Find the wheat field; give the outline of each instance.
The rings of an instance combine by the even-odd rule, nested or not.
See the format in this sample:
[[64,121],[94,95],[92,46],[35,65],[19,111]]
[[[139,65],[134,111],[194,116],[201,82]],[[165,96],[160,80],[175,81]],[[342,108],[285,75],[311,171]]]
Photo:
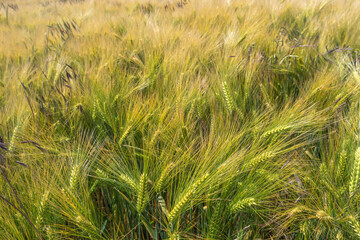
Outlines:
[[274,239],[360,239],[360,147],[359,143],[360,113],[360,14],[360,2],[356,0],[257,0],[15,0],[0,0],[0,240],[42,239],[127,239],[207,239],[211,240]]

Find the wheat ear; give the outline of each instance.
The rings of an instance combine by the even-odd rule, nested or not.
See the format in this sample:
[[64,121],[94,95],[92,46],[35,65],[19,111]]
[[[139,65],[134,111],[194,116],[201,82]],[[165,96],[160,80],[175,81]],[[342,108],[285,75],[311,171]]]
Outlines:
[[233,213],[235,213],[240,211],[246,207],[253,206],[251,205],[256,205],[256,202],[254,198],[246,198],[241,200],[240,200],[233,205],[230,210]]
[[36,220],[35,225],[37,229],[41,229],[40,228],[43,222],[43,214],[45,210],[47,199],[48,201],[49,191],[47,191],[43,194],[38,210],[38,214]]
[[291,128],[291,126],[281,126],[274,128],[268,131],[261,135],[261,138],[267,138],[269,136],[276,135]]
[[220,201],[216,204],[214,212],[212,216],[209,228],[210,235],[210,239],[216,239],[218,234],[219,229],[219,225],[221,214],[222,214],[221,209],[221,203]]
[[70,177],[70,189],[73,193],[75,191],[78,184],[78,177],[80,168],[78,164],[75,164],[72,169]]
[[222,82],[223,92],[224,94],[227,107],[230,112],[234,110],[234,105],[233,100],[231,95],[226,81],[224,81]]
[[360,238],[360,225],[356,218],[355,217],[351,215],[350,217],[349,215],[349,220],[348,222],[352,228],[358,238]]
[[209,174],[207,172],[206,174],[193,184],[191,185],[187,191],[183,196],[179,202],[177,203],[169,214],[169,221],[172,222],[173,222],[183,208],[188,202],[189,201],[191,196],[195,193],[198,187],[208,178]]
[[359,146],[355,153],[355,158],[353,167],[351,177],[349,186],[349,190],[350,196],[353,196],[358,186],[358,184],[360,176],[360,148]]
[[247,167],[253,167],[261,163],[266,160],[271,158],[275,156],[277,154],[274,152],[266,152],[262,154],[261,154],[253,159],[252,158],[251,162],[247,164]]
[[158,182],[156,188],[156,190],[159,194],[162,191],[163,185],[166,178],[172,169],[173,169],[174,165],[173,163],[170,163],[161,174]]
[[347,161],[347,154],[345,150],[343,149],[340,155],[340,157],[337,171],[337,175],[338,179],[344,179],[345,172],[345,168]]
[[138,190],[137,199],[137,203],[136,208],[139,214],[143,211],[144,207],[145,207],[146,193],[147,177],[145,173],[143,173],[140,178],[140,182]]

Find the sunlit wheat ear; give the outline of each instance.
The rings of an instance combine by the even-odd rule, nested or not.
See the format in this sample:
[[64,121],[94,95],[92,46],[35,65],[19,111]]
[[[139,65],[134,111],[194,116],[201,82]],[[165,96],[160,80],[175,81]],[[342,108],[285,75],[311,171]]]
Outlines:
[[227,81],[223,81],[222,84],[223,90],[223,94],[224,94],[227,107],[230,112],[234,110],[234,105],[231,93],[230,92],[228,86]]
[[274,152],[265,152],[254,158],[245,166],[249,167],[253,167],[269,159],[274,157],[275,155],[276,157],[276,153]]
[[78,184],[79,179],[80,167],[78,164],[74,164],[74,165],[71,172],[70,177],[69,185],[70,191],[74,192],[78,189],[76,189]]
[[137,196],[137,203],[136,208],[139,214],[142,212],[145,206],[147,191],[146,192],[147,181],[147,177],[145,173],[143,173],[140,178],[140,181]]
[[291,128],[293,126],[278,126],[280,127],[272,128],[274,129],[268,131],[261,135],[261,138],[266,138],[270,136],[276,135],[285,131]]
[[291,209],[288,214],[289,217],[293,217],[301,213],[308,211],[308,210],[305,206],[299,205],[301,206],[297,206]]
[[119,179],[126,183],[127,187],[134,191],[135,192],[137,192],[139,187],[140,186],[137,186],[134,180],[128,176],[124,174],[120,174],[119,177]]
[[153,135],[150,141],[149,145],[149,149],[153,149],[154,146],[156,142],[157,137],[160,135],[161,131],[162,130],[156,130],[156,131]]
[[121,136],[118,142],[119,145],[122,144],[122,143],[129,133],[130,131],[132,126],[130,124],[125,130]]
[[159,194],[162,190],[164,182],[166,179],[166,178],[170,172],[173,168],[174,167],[174,163],[170,163],[162,172],[160,176],[159,180],[156,187],[156,190]]
[[49,194],[49,191],[46,191],[43,195],[41,199],[41,201],[38,208],[38,214],[36,220],[35,225],[37,229],[40,229],[42,224],[43,224],[43,214],[45,210],[45,209]]
[[341,230],[338,230],[336,237],[336,240],[343,240],[344,238]]
[[316,217],[320,220],[323,220],[324,221],[333,219],[329,214],[322,210],[318,210],[316,213]]
[[360,238],[360,225],[358,221],[355,217],[356,216],[351,215],[350,217],[349,215],[349,220],[348,222],[352,228],[357,237]]
[[192,195],[196,193],[197,188],[209,177],[209,174],[207,172],[206,174],[188,188],[188,189],[183,195],[180,200],[174,207],[169,214],[169,222],[173,222],[177,216],[181,213],[181,211],[189,201],[191,199]]
[[257,205],[257,204],[254,198],[246,198],[241,200],[240,200],[236,202],[236,203],[232,205],[230,209],[231,213],[236,213],[242,210],[247,207],[254,206],[252,205]]
[[336,96],[335,99],[339,99],[336,104],[333,108],[333,110],[335,110],[340,107],[340,106],[344,104],[344,103],[348,98],[347,99],[347,94],[341,95],[343,94],[340,94]]
[[350,181],[349,186],[349,190],[350,196],[353,196],[358,186],[358,184],[360,176],[360,148],[359,146],[355,153],[354,165],[353,166]]

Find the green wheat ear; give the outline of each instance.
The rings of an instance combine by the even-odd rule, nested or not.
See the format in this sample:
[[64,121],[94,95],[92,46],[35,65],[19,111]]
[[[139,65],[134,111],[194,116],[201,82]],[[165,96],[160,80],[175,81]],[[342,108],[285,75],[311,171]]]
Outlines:
[[247,165],[247,167],[253,167],[277,155],[276,154],[276,153],[271,151],[272,152],[266,152],[259,155],[251,160]]
[[158,200],[160,207],[163,213],[164,213],[167,217],[169,213],[168,212],[167,207],[165,201],[162,196],[161,194],[158,194],[157,200]]
[[70,182],[69,180],[70,184],[69,184],[70,186],[70,190],[73,192],[75,192],[78,184],[79,179],[80,167],[78,164],[75,164],[72,169],[70,176]]
[[300,227],[299,231],[300,229],[300,233],[302,233],[302,235],[306,236],[309,230],[309,225],[308,221],[303,221],[305,222],[301,223]]
[[340,156],[339,163],[337,171],[337,177],[340,181],[340,179],[344,179],[345,175],[345,169],[347,161],[347,153],[344,148],[341,152]]
[[140,185],[139,183],[137,202],[136,208],[139,214],[142,213],[143,210],[145,206],[146,198],[146,193],[147,177],[145,173],[143,173],[140,178]]
[[45,210],[47,201],[48,200],[49,192],[50,191],[46,191],[43,195],[41,199],[41,201],[38,210],[38,214],[36,220],[35,225],[37,229],[41,229],[40,228],[43,223],[43,214]]
[[52,226],[46,226],[45,229],[46,235],[48,239],[55,239],[55,235],[54,230],[50,227]]
[[158,183],[156,187],[156,190],[159,194],[162,190],[164,182],[166,179],[166,178],[170,172],[173,168],[174,167],[174,163],[170,163],[162,172],[159,179]]
[[274,128],[268,131],[261,135],[261,138],[266,138],[270,136],[278,134],[287,130],[291,128],[293,126],[280,126],[275,128]]
[[343,240],[344,238],[341,230],[338,230],[336,237],[336,240]]
[[318,210],[316,213],[316,217],[320,220],[331,220],[332,218],[329,214],[322,210]]
[[171,234],[170,233],[169,240],[180,240],[180,234],[177,232]]
[[230,210],[233,213],[239,212],[240,211],[246,207],[251,207],[249,206],[255,205],[257,204],[254,198],[246,198],[241,200],[240,200],[233,205]]
[[350,196],[353,196],[358,186],[358,184],[360,176],[360,148],[359,146],[355,153],[355,158],[354,163],[350,180],[349,189]]
[[216,203],[213,215],[212,215],[209,228],[209,233],[210,231],[209,238],[212,239],[216,239],[218,235],[220,223],[221,215],[222,215],[221,208],[222,210],[222,205],[220,201]]
[[98,168],[95,172],[96,174],[99,179],[96,179],[90,188],[89,193],[90,196],[97,188],[101,182],[102,181],[109,181],[109,180],[113,182],[113,180],[110,180],[109,176],[103,171],[102,170]]
[[124,174],[120,174],[119,177],[122,181],[126,183],[129,188],[134,191],[138,191],[138,187],[133,179],[128,176]]
[[193,184],[192,184],[188,190],[183,196],[179,202],[177,203],[169,214],[169,222],[173,222],[175,219],[180,213],[183,208],[188,202],[193,194],[195,194],[198,187],[208,178],[209,174],[210,173],[206,173],[206,174]]
[[223,90],[223,94],[224,94],[227,107],[230,112],[234,110],[234,105],[231,93],[230,93],[227,83],[227,81],[223,81],[222,84]]
[[18,139],[19,137],[19,133],[21,130],[23,124],[21,120],[19,120],[13,131],[12,137],[11,137],[9,145],[9,151],[11,152],[13,151],[15,147],[15,143]]
[[97,178],[92,185],[89,191],[89,195],[91,195],[97,188],[100,182]]

